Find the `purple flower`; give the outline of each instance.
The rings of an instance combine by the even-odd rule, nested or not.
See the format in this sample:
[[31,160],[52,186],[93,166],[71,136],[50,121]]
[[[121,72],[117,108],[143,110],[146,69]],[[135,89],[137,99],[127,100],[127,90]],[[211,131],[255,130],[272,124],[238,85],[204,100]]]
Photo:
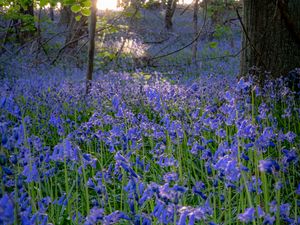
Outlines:
[[287,203],[285,204],[280,205],[280,215],[284,218],[288,218],[288,217],[290,213],[290,204]]
[[215,169],[217,170],[221,173],[225,174],[227,180],[232,181],[234,182],[239,180],[241,173],[240,175],[240,171],[237,160],[236,159],[232,159],[230,156],[226,155],[224,157],[220,158],[218,162],[214,165]]
[[292,143],[295,139],[297,136],[296,134],[290,131],[289,132],[285,134],[285,138],[288,142]]
[[273,216],[268,215],[270,214],[266,214],[266,216],[264,218],[263,225],[273,225],[275,221],[275,217]]
[[186,225],[186,222],[187,216],[189,212],[187,209],[186,211],[185,211],[182,213],[181,214],[178,222],[177,225]]
[[127,159],[123,156],[122,156],[120,152],[117,152],[115,156],[116,164],[116,168],[122,167],[125,171],[129,173],[129,175],[133,177],[138,178],[138,176],[134,170],[133,171],[132,167]]
[[282,151],[284,155],[283,160],[282,160],[284,164],[288,164],[287,165],[291,162],[296,161],[298,160],[298,156],[296,152],[297,151],[292,150],[290,151],[286,149],[283,149]]
[[251,208],[246,208],[244,212],[244,213],[238,215],[238,219],[242,222],[249,223],[247,222],[252,222],[255,218],[255,210],[252,206]]
[[260,159],[259,164],[258,166],[260,171],[262,172],[266,172],[271,174],[277,171],[279,171],[280,167],[278,163],[275,160],[269,159],[265,160],[261,160]]
[[59,161],[63,162],[65,160],[78,161],[79,159],[79,147],[71,143],[70,140],[66,139],[62,142],[64,143],[59,144],[54,147],[54,150],[50,158],[51,160],[55,161]]
[[85,222],[84,225],[92,225],[96,224],[102,220],[103,218],[104,213],[104,209],[100,209],[96,207],[93,207],[90,211],[88,216],[87,217]]
[[263,210],[260,206],[257,206],[257,214],[259,218],[261,218],[265,216],[265,212]]
[[207,198],[207,197],[203,192],[204,188],[205,190],[205,185],[204,183],[200,181],[199,183],[198,181],[192,189],[192,190],[195,194],[200,195],[205,201]]
[[300,195],[300,183],[299,183],[297,188],[295,192],[296,192],[297,195]]
[[192,148],[191,151],[191,153],[195,155],[200,151],[204,150],[205,148],[197,143],[195,143]]
[[32,182],[36,182],[39,181],[39,175],[36,164],[35,163],[31,165],[27,165],[25,166],[22,174],[26,177],[26,182],[28,183]]
[[130,219],[125,213],[118,211],[116,211],[104,217],[103,224],[104,225],[108,225],[117,223],[121,220],[123,219],[126,220],[130,220]]
[[119,106],[121,102],[121,101],[118,95],[115,95],[112,99],[112,104],[115,111],[118,111]]
[[14,223],[14,205],[12,199],[6,193],[0,200],[0,224],[5,224],[9,225]]
[[177,181],[178,179],[178,174],[174,172],[168,172],[170,173],[166,173],[163,177],[164,181],[168,183],[172,182],[173,181]]

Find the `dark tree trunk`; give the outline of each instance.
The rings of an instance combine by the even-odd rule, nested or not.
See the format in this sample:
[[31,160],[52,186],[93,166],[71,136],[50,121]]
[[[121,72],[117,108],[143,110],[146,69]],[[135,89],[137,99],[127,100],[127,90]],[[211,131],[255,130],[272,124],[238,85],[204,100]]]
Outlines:
[[194,36],[195,42],[193,43],[192,50],[192,60],[195,65],[197,65],[197,55],[198,41],[198,37],[197,39],[198,33],[198,18],[199,4],[199,0],[195,0],[194,4],[193,19]]
[[178,0],[167,0],[166,10],[165,17],[165,28],[168,30],[172,30],[173,26],[173,24],[172,19],[176,9],[177,3]]
[[[87,17],[82,17],[78,22],[75,18],[76,14],[72,12],[70,18],[70,20],[68,26],[68,32],[66,37],[65,44],[68,44],[68,49],[75,49],[78,45],[79,39],[82,35],[86,34],[87,30],[87,26],[86,25],[87,21]],[[69,44],[70,43],[72,44]]]
[[54,7],[52,6],[50,6],[49,11],[49,16],[52,22],[53,20],[54,22]]
[[96,31],[97,11],[97,0],[92,0],[91,15],[90,14],[89,27],[89,37],[88,56],[88,64],[86,76],[86,93],[87,95],[90,91],[91,87],[91,83],[93,76],[94,59],[95,47],[95,35]]
[[21,30],[16,31],[17,37],[17,41],[18,41],[22,44],[24,44],[26,41],[34,36],[36,29],[34,21],[34,4],[32,0],[29,0],[25,6],[22,7],[21,5],[20,9],[20,13],[24,16],[22,17],[20,22],[18,27],[16,28]]
[[73,12],[71,10],[70,6],[63,6],[60,13],[60,17],[59,24],[62,25],[68,25],[71,21]]
[[243,22],[242,24],[244,28],[243,46],[244,50],[241,57],[241,76],[246,75],[251,67],[255,66],[259,68],[261,72],[257,75],[260,82],[266,79],[264,71],[270,72],[273,78],[284,75],[289,71],[296,67],[300,67],[300,5],[299,0],[244,0],[243,16]]

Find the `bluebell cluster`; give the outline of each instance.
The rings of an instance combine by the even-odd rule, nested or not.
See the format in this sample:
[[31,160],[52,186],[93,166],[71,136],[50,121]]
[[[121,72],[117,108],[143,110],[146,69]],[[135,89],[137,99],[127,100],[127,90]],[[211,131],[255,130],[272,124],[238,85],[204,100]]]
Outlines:
[[300,188],[299,159],[300,109],[297,97],[298,93],[286,86],[283,78],[265,83],[264,87],[257,86],[249,79],[243,78],[238,81],[234,78],[206,77],[192,83],[173,84],[158,73],[148,75],[153,77],[145,81],[143,74],[138,72],[133,77],[130,73],[110,72],[99,76],[93,83],[90,95],[84,95],[84,82],[64,79],[60,76],[19,78],[14,80],[4,79],[0,88],[0,135],[1,139],[0,150],[0,224],[6,225],[15,224],[82,224],[86,225],[101,224],[132,224],[136,225],[169,224],[187,225],[202,224],[300,224]]

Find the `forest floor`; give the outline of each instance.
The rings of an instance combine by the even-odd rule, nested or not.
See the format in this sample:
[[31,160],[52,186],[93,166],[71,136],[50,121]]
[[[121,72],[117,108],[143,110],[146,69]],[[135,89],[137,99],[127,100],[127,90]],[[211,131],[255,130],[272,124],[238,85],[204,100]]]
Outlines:
[[[206,31],[200,36],[197,65],[191,63],[191,46],[175,54],[163,56],[184,46],[193,40],[191,9],[182,15],[182,7],[175,15],[173,31],[165,32],[162,20],[162,11],[145,10],[132,19],[132,12],[125,18],[118,18],[119,12],[109,15],[117,18],[115,26],[105,32],[101,32],[97,38],[97,53],[95,59],[95,74],[90,94],[85,94],[85,72],[86,48],[82,47],[80,51],[62,55],[56,65],[47,65],[57,57],[57,51],[63,47],[64,39],[60,37],[52,38],[48,46],[48,55],[37,55],[32,44],[20,50],[17,57],[9,52],[1,56],[0,117],[0,224],[76,224],[92,225],[96,224],[145,225],[176,224],[180,225],[209,224],[300,224],[300,167],[299,163],[300,125],[299,94],[286,85],[286,80],[282,78],[258,86],[250,78],[237,79],[239,67],[239,56],[233,57],[241,47],[241,35],[238,24],[231,24],[229,28],[212,26],[210,21],[203,27],[204,13],[198,25]],[[47,32],[46,39],[55,34]],[[148,60],[158,56],[160,60]],[[112,23],[112,18],[104,22]],[[44,27],[52,26],[45,22]]]

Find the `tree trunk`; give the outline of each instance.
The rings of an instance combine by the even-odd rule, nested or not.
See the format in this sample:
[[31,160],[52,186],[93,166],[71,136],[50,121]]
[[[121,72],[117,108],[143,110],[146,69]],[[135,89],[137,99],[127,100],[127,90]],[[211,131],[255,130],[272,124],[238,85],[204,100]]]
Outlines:
[[60,15],[59,25],[68,25],[71,21],[72,17],[72,13],[73,13],[71,10],[70,6],[63,6],[61,10]]
[[90,91],[91,87],[91,83],[93,75],[94,60],[95,46],[95,35],[96,31],[97,11],[97,0],[92,0],[91,15],[90,14],[89,27],[89,37],[88,56],[88,64],[86,76],[86,93],[87,95]]
[[299,0],[244,0],[243,16],[244,16],[242,25],[244,30],[243,43],[244,50],[241,57],[241,71],[240,75],[243,76],[247,74],[250,68],[254,66],[259,68],[258,80],[261,82],[265,80],[265,71],[271,72],[273,78],[285,75],[291,70],[296,67],[300,67],[300,7]]
[[54,7],[51,5],[49,9],[49,16],[52,22],[53,20],[54,22]]
[[167,0],[166,10],[165,17],[165,28],[168,30],[172,30],[173,26],[173,24],[172,19],[176,9],[177,3],[178,0]]
[[19,38],[19,42],[23,45],[26,41],[34,36],[36,29],[34,21],[34,5],[33,0],[30,0],[26,2],[27,4],[23,6],[20,6],[20,12],[22,15],[20,23],[20,27],[19,25],[18,27],[20,30],[16,32],[17,34],[17,41]]
[[[77,14],[76,14],[72,12],[70,18],[70,20],[68,26],[68,30],[65,42],[66,45],[67,43],[68,45],[68,49],[70,50],[74,49],[78,46],[79,38],[86,33],[87,29],[86,25],[87,19],[87,17],[82,17],[78,22],[75,18]],[[69,44],[70,42],[72,42],[72,44]]]
[[199,4],[199,0],[195,0],[194,4],[193,19],[194,36],[195,42],[193,43],[192,50],[192,60],[195,65],[197,65],[197,55],[198,41],[198,37],[197,39],[198,33],[198,18]]

